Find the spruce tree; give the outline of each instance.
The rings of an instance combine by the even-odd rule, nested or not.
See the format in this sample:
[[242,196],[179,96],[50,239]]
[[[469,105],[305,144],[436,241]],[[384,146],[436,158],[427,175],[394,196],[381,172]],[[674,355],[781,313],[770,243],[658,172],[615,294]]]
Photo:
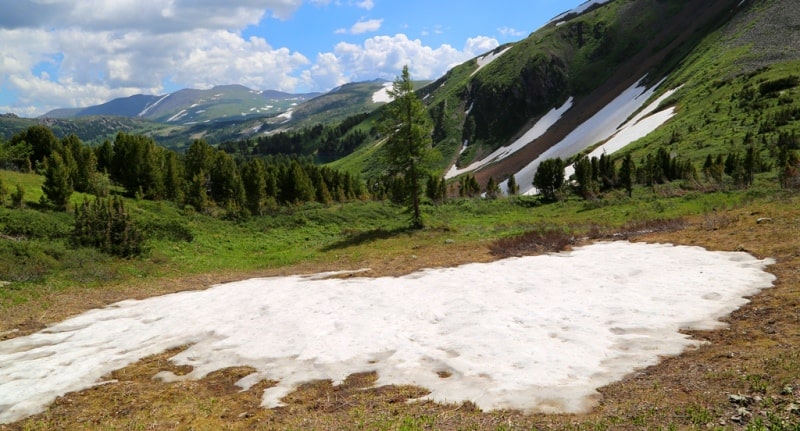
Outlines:
[[558,197],[557,193],[564,184],[564,164],[563,160],[559,158],[547,159],[541,162],[538,167],[533,179],[532,185],[538,189],[546,201],[556,201]]
[[629,197],[632,197],[633,184],[635,172],[635,167],[634,162],[630,153],[627,153],[623,159],[620,169],[619,173],[620,181],[623,186],[627,192]]
[[519,192],[519,186],[516,181],[515,177],[516,176],[512,174],[509,178],[508,180],[507,187],[507,193],[509,196],[513,196],[518,194]]
[[43,198],[58,210],[65,210],[73,191],[69,172],[61,156],[57,152],[53,152],[49,157],[44,159],[45,171],[45,180],[42,189],[44,193]]
[[496,199],[500,194],[500,189],[498,184],[493,177],[490,177],[487,183],[486,190],[486,197],[489,199]]

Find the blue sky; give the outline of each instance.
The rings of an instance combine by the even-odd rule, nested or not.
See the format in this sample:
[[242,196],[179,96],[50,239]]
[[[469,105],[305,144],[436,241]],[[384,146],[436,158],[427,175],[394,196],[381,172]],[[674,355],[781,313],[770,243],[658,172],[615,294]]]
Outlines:
[[291,92],[325,91],[347,82],[395,77],[404,64],[408,64],[414,79],[435,79],[453,66],[505,43],[518,41],[555,16],[580,4],[583,0],[502,0],[469,2],[445,0],[173,0],[0,0],[4,3],[0,23],[0,113],[13,112],[23,116],[37,116],[53,108],[87,106],[134,94],[161,94],[183,88],[208,88],[215,85],[238,83],[256,89],[273,89]]

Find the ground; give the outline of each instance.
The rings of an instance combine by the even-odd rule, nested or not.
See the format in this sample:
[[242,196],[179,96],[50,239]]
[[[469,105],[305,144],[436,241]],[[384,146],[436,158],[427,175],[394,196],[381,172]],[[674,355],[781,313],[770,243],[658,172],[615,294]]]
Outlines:
[[[405,402],[425,394],[425,389],[409,387],[371,387],[375,374],[355,374],[339,387],[326,382],[311,382],[287,397],[287,407],[269,410],[259,407],[262,390],[271,383],[265,381],[242,393],[232,384],[250,370],[239,368],[221,370],[200,381],[167,384],[151,379],[158,370],[169,369],[177,374],[186,373],[167,362],[174,351],[150,357],[112,374],[113,383],[60,397],[47,411],[14,424],[0,425],[0,430],[55,429],[389,429],[493,430],[498,429],[798,429],[800,420],[800,322],[800,211],[795,198],[767,204],[762,200],[688,219],[688,226],[682,230],[635,236],[632,240],[702,246],[712,250],[748,252],[760,258],[773,257],[777,262],[767,269],[777,277],[774,288],[763,291],[725,320],[731,325],[723,330],[694,332],[690,335],[709,343],[643,370],[638,370],[625,379],[600,389],[598,408],[584,415],[527,415],[523,412],[479,412],[473,404],[451,405]],[[47,314],[40,314],[41,304],[30,304],[13,310],[0,325],[4,338],[22,335],[87,309],[127,298],[140,298],[256,276],[308,273],[339,269],[303,264],[266,273],[231,273],[189,277],[131,286],[111,286],[102,290],[62,292],[40,300],[49,304]],[[367,257],[358,266],[371,268],[370,275],[393,275],[411,272],[421,268],[495,259],[488,245],[452,244],[414,249],[408,257]]]

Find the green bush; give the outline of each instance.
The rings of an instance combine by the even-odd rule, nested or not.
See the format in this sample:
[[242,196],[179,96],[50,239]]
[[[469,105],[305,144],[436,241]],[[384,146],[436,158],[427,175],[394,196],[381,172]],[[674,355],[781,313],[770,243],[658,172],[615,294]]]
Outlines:
[[65,213],[45,213],[28,209],[15,210],[9,209],[0,209],[0,232],[6,235],[14,237],[23,237],[29,239],[39,238],[44,239],[55,239],[66,238],[70,232],[70,222],[71,216]]
[[146,251],[145,247],[146,237],[132,220],[124,207],[122,199],[118,197],[104,199],[100,197],[91,202],[85,200],[76,210],[75,223],[71,238],[73,245],[93,247],[112,255],[123,257],[131,257],[141,255]]

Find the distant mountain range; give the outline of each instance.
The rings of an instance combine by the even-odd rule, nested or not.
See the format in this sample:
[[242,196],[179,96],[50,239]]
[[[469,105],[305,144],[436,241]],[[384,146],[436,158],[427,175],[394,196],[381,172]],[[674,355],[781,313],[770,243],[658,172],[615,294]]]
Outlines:
[[201,138],[212,144],[245,138],[278,130],[290,130],[321,124],[334,124],[356,114],[369,113],[389,101],[386,89],[387,80],[377,80],[345,84],[326,93],[291,94],[272,90],[260,91],[237,85],[225,85],[206,90],[186,89],[163,95],[138,95],[115,99],[100,105],[80,108],[56,109],[38,118],[21,118],[13,114],[0,115],[0,139],[6,139],[34,124],[45,124],[60,138],[73,133],[86,143],[99,144],[108,139],[112,140],[117,132],[137,133],[149,135],[168,148],[181,149],[194,139]]
[[161,123],[188,125],[224,120],[243,119],[254,117],[272,116],[282,114],[304,102],[319,96],[323,93],[291,94],[273,90],[259,91],[239,85],[223,85],[206,90],[186,89],[163,95],[135,95],[128,97],[115,99],[103,104],[82,108],[57,109],[44,114],[42,118],[68,119],[97,116],[137,117]]

